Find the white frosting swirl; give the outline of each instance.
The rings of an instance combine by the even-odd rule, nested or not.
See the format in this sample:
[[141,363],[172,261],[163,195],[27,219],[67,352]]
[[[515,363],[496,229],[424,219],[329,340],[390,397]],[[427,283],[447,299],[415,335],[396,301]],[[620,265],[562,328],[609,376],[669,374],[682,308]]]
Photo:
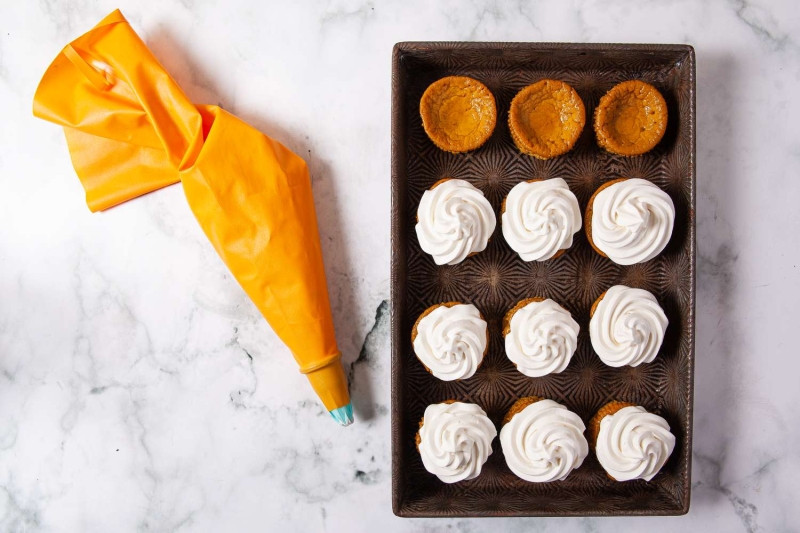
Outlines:
[[573,241],[573,234],[579,231],[582,226],[580,210],[577,199],[563,178],[554,178],[541,181],[519,183],[513,187],[506,198],[505,209],[502,215],[502,233],[511,248],[518,253],[524,261],[542,261],[552,258],[559,250],[569,248]]
[[627,365],[634,367],[654,360],[662,344],[668,320],[654,296],[646,290],[617,285],[607,290],[590,320],[590,337],[593,349],[605,364],[612,367],[619,367]]
[[414,350],[417,356],[436,378],[446,381],[469,378],[474,375],[483,358],[488,343],[487,324],[480,316],[479,310],[473,304],[459,304],[452,307],[440,306],[420,320],[413,343]]
[[432,256],[437,265],[461,263],[469,254],[484,250],[496,226],[495,214],[490,204],[481,191],[466,181],[458,179],[448,179],[423,194],[417,213],[418,222],[415,228],[422,250]]
[[629,265],[647,261],[655,257],[665,248],[672,234],[675,216],[674,204],[669,196],[657,186],[643,179],[634,178],[613,184],[597,194],[592,205],[591,236],[595,246],[617,264]]
[[660,470],[674,449],[675,439],[666,421],[660,416],[650,413],[638,406],[630,406],[622,409],[602,419],[596,445],[596,456],[603,467],[616,481],[626,481],[636,479],[643,479],[650,481]]
[[565,309],[552,300],[547,299],[540,302],[531,302],[515,312],[510,320],[510,330],[505,339],[505,347],[508,358],[515,363],[519,371],[529,377],[540,377],[552,373],[560,373],[567,367],[577,347],[577,337],[580,329],[578,324]]
[[446,484],[476,478],[480,473],[483,465],[492,451],[491,443],[497,434],[496,428],[480,406],[468,403],[455,402],[450,404],[432,404],[427,407],[424,414],[424,422],[419,431],[420,437],[419,450],[425,468]]
[[584,435],[585,427],[580,417],[563,406],[551,400],[545,399],[532,404],[513,416],[511,420],[501,428],[500,441],[509,468],[519,477],[529,482],[544,482],[564,480],[574,468],[579,468],[588,454],[588,444]]

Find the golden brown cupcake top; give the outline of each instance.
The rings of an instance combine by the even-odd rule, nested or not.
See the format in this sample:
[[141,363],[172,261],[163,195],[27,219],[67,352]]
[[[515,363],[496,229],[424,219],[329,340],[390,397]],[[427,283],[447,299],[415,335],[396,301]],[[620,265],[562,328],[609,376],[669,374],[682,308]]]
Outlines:
[[441,79],[431,84],[423,94],[420,104],[420,112],[425,132],[436,146],[443,150],[454,153],[467,152],[478,148],[488,140],[495,128],[497,113],[494,96],[484,84],[472,78],[459,76],[449,76]]
[[565,82],[548,79],[544,79],[521,90],[512,100],[509,115],[509,126],[513,140],[521,152],[542,159],[548,159],[568,152],[579,138],[585,124],[585,110],[583,102],[575,90]]
[[658,90],[651,85],[639,80],[632,80],[618,84],[602,97],[595,112],[594,127],[599,145],[612,153],[625,156],[634,156],[644,154],[656,146],[665,134],[668,116],[666,102]]

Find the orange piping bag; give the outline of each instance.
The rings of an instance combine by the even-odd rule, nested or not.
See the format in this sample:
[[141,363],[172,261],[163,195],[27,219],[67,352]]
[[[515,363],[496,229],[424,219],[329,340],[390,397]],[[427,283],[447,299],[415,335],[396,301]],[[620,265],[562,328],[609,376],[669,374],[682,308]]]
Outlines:
[[85,190],[87,203],[92,212],[106,209],[168,185],[181,182],[190,207],[207,238],[253,302],[291,352],[325,407],[342,426],[354,421],[347,383],[335,337],[309,174],[305,161],[276,141],[217,106],[193,105],[117,9],[87,33],[68,44],[49,66],[35,93],[33,115],[63,126],[73,166]]

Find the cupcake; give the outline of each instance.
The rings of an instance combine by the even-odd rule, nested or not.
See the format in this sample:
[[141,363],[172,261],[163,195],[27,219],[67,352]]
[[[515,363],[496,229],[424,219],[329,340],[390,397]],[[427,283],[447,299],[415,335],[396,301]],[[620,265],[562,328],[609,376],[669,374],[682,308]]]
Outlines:
[[588,444],[584,435],[585,427],[580,417],[554,401],[533,396],[518,399],[505,416],[500,433],[500,443],[509,468],[519,477],[529,482],[546,482],[563,480],[575,469],[581,466],[588,453]]
[[553,300],[540,298],[530,298],[521,301],[506,314],[503,321],[503,333],[507,357],[514,363],[519,371],[528,377],[539,377],[554,373],[560,373],[567,367],[576,349],[579,326],[569,313]]
[[639,80],[633,80],[620,83],[607,92],[601,99],[595,111],[594,128],[599,146],[612,153],[625,156],[635,156],[643,154],[655,147],[662,138],[666,130],[668,114],[666,102],[658,90],[651,85]]
[[561,177],[545,180],[535,180],[519,183],[512,188],[502,205],[501,226],[503,235],[508,244],[525,261],[543,261],[561,256],[573,243],[573,235],[581,229],[581,214],[577,199]]
[[436,183],[423,194],[417,213],[416,233],[421,247],[424,252],[431,255],[437,265],[453,265],[459,263],[469,256],[484,250],[496,226],[496,217],[491,205],[482,192],[465,180],[445,178]]
[[589,441],[599,461],[611,479],[618,481],[627,481],[637,479],[651,480],[661,469],[671,454],[675,446],[675,438],[664,418],[648,412],[643,408],[627,402],[612,401],[601,408],[589,422]]
[[417,448],[421,456],[423,464],[427,471],[435,475],[444,483],[453,483],[474,478],[480,475],[483,465],[492,453],[491,443],[497,435],[496,428],[481,407],[475,404],[458,402],[454,400],[448,400],[442,403],[429,405],[424,412],[416,438]]
[[591,343],[594,350],[605,364],[612,367],[621,367],[627,365],[634,367],[654,360],[662,344],[668,323],[668,319],[654,296],[646,290],[619,285],[610,288],[595,301],[590,310],[590,323],[589,327]]
[[447,302],[430,307],[422,313],[413,326],[411,339],[416,356],[430,373],[444,381],[466,379],[474,375],[488,351],[489,336],[487,323],[474,305],[455,302]]
[[457,153],[470,151],[478,148],[488,140],[495,128],[497,115],[495,100],[492,94],[484,84],[472,78],[459,76],[449,76],[441,79],[431,84],[424,93],[420,102],[420,112],[424,129],[431,141],[439,148],[448,152]]
[[521,90],[511,102],[509,113],[509,126],[512,138],[520,152],[542,159],[548,159],[570,151],[578,139],[585,124],[585,109],[582,100],[572,87],[561,81],[544,79]]
[[670,197],[658,187],[648,181],[636,178],[631,179],[621,178],[603,184],[593,195],[588,203],[584,219],[587,237],[592,247],[601,255],[620,265],[631,265],[651,260],[663,251],[670,239],[673,230],[675,215],[674,205]]

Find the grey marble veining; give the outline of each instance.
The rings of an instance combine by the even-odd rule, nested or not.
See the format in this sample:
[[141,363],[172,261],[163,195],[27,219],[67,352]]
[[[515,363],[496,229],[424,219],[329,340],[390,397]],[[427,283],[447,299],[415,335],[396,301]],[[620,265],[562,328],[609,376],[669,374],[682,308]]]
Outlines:
[[[800,22],[792,1],[460,2],[334,0],[297,3],[189,0],[16,2],[0,1],[0,531],[484,531],[787,531],[798,528],[800,480],[797,361],[800,165],[800,104],[796,96],[800,73]],[[687,518],[565,519],[403,520],[392,516],[390,502],[388,294],[389,290],[389,148],[390,50],[396,40],[485,40],[631,42],[687,42],[696,46],[698,66],[698,268],[695,425],[692,508]],[[311,169],[337,331],[354,400],[358,423],[347,429],[338,428],[320,406],[290,356],[225,269],[197,226],[178,187],[171,187],[98,215],[88,212],[60,130],[30,115],[35,85],[57,51],[118,6],[193,100],[222,105],[307,158]]]

